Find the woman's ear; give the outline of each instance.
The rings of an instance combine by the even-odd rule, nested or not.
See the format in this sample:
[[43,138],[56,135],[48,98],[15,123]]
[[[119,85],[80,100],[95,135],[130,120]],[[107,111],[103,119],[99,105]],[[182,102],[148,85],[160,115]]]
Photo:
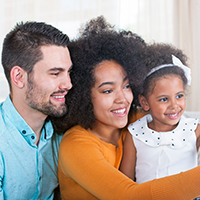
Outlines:
[[11,70],[10,74],[11,80],[12,83],[19,88],[23,88],[25,84],[25,80],[26,72],[19,66],[14,66]]
[[143,95],[139,95],[138,98],[139,98],[139,102],[141,106],[145,111],[149,111],[150,107],[149,109],[149,105],[147,100]]

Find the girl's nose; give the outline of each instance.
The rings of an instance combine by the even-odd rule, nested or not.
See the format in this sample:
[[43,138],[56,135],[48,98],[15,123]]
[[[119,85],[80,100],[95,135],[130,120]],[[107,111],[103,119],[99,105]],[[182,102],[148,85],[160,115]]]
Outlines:
[[178,106],[177,102],[175,101],[177,100],[172,100],[170,106],[171,109],[176,109]]

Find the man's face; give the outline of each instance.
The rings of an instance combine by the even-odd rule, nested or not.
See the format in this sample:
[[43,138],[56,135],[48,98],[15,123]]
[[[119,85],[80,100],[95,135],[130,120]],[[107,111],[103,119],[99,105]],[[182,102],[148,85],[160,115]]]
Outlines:
[[28,76],[27,81],[26,98],[25,100],[28,106],[35,110],[36,110],[46,115],[54,116],[58,117],[63,115],[67,112],[67,108],[65,104],[65,96],[72,86],[69,74],[72,64],[69,53],[68,48],[66,47],[51,45],[53,46],[41,46],[41,50],[43,54],[43,59],[35,64],[32,72]]

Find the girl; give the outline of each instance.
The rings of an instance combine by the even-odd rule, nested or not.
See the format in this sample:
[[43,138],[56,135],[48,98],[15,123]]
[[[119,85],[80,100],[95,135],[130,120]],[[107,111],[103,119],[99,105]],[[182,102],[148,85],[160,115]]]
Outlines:
[[[126,132],[123,128],[127,123],[129,110],[132,111],[133,90],[135,97],[140,81],[144,78],[145,68],[143,62],[144,50],[146,46],[143,40],[136,35],[129,32],[117,32],[100,17],[96,20],[92,20],[86,27],[81,36],[70,44],[69,48],[73,64],[71,75],[73,87],[66,97],[66,102],[69,110],[67,115],[61,118],[55,123],[56,131],[62,132],[67,129],[70,128],[65,134],[60,144],[58,164],[58,173],[61,196],[62,199],[85,199],[89,200],[94,199],[115,200],[128,199],[147,200],[183,199],[187,200],[192,198],[199,194],[200,188],[200,167],[184,173],[152,182],[139,185],[127,177],[118,170],[122,158],[123,144]],[[195,181],[187,186],[188,176]],[[173,191],[175,187],[177,191]]]
[[190,70],[185,64],[186,56],[179,50],[169,45],[163,44],[154,44],[147,47],[147,65],[149,69],[149,73],[144,81],[142,95],[139,95],[139,101],[141,106],[144,110],[149,112],[149,114],[128,126],[129,133],[127,135],[124,145],[124,153],[120,169],[126,175],[137,182],[140,183],[174,174],[194,168],[197,164],[197,151],[199,147],[198,141],[200,134],[200,129],[198,123],[199,119],[186,118],[182,115],[185,109],[185,90],[187,83],[189,86],[191,81],[190,74]]

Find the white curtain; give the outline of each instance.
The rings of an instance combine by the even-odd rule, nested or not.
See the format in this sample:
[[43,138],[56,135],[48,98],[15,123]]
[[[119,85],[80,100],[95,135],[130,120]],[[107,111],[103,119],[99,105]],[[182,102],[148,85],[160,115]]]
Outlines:
[[184,50],[184,51],[189,58],[189,66],[192,70],[192,84],[188,92],[187,99],[187,110],[194,111],[200,111],[200,93],[199,95],[200,87],[199,80],[200,74],[200,60],[199,62],[200,54],[200,21],[199,23],[200,17],[200,1],[198,0],[176,0],[174,4],[174,17],[175,21],[173,30],[174,44],[178,47]]
[[200,68],[200,62],[198,58],[200,57],[200,21],[199,23],[200,15],[200,0],[140,0],[136,1],[126,0],[122,0],[121,3],[124,6],[121,6],[120,24],[121,27],[134,31],[140,35],[148,42],[165,42],[170,43],[183,50],[188,57],[188,64],[192,71],[192,82],[191,87],[188,88],[187,92],[187,100],[186,109],[190,111],[200,111],[200,97],[199,92],[200,88],[199,84]]
[[[132,30],[142,37],[148,42],[165,42],[170,43],[182,49],[189,58],[189,65],[192,70],[192,84],[188,91],[187,102],[187,110],[192,111],[200,111],[200,106],[198,102],[200,98],[198,94],[198,75],[200,75],[200,67],[198,63],[198,54],[200,57],[200,42],[198,37],[200,32],[199,18],[200,14],[200,0],[108,0],[104,1],[100,0],[28,0],[0,0],[0,22],[1,26],[0,33],[0,43],[2,46],[2,41],[5,36],[17,22],[24,21],[43,21],[51,24],[69,35],[70,38],[74,38],[76,35],[81,25],[90,19],[102,15],[112,24],[114,24],[119,28]],[[0,66],[0,102],[7,96],[9,90],[3,73],[3,68]]]

